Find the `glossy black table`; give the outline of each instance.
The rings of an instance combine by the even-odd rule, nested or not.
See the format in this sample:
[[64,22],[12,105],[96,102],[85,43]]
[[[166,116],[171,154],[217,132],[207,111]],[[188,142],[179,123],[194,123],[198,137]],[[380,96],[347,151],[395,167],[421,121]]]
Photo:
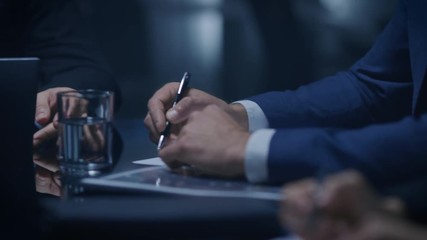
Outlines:
[[[95,189],[77,186],[72,186],[75,192],[64,197],[63,190],[52,191],[53,187],[39,188],[41,202],[48,213],[49,238],[71,237],[80,238],[109,238],[168,239],[270,239],[282,234],[277,218],[278,208],[277,202],[272,201],[241,198],[220,198],[196,197],[148,192],[133,192],[118,190]],[[144,127],[142,119],[116,120],[115,126],[122,138],[123,147],[119,160],[112,171],[113,173],[138,168],[132,161],[156,156],[157,152],[155,144],[149,141],[147,132]],[[63,189],[68,183],[59,182]],[[63,180],[60,175],[58,179]],[[55,178],[55,174],[50,177]]]

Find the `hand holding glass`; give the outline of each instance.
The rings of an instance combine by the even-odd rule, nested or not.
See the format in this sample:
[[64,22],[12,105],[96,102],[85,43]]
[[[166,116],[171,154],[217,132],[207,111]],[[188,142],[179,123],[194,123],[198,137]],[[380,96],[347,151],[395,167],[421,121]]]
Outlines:
[[96,175],[112,168],[112,163],[111,145],[112,141],[112,129],[114,93],[109,91],[89,90],[77,90],[73,91],[60,92],[57,96],[58,106],[59,134],[58,139],[59,158],[62,173],[77,175]]

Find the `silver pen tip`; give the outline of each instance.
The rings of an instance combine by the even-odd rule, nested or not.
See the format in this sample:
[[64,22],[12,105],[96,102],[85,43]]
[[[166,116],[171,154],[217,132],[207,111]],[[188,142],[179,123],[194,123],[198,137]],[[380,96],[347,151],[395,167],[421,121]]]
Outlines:
[[160,150],[162,147],[164,139],[164,135],[161,135],[159,139],[158,146],[157,145],[157,150]]

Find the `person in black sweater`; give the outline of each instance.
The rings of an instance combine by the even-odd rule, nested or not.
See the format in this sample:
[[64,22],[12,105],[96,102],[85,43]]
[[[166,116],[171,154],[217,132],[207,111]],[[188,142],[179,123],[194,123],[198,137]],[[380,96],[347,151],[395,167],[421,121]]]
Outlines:
[[[91,29],[89,16],[87,11],[91,1],[85,0],[0,0],[0,58],[35,57],[40,59],[40,70],[42,79],[39,84],[36,102],[35,121],[41,127],[33,136],[33,148],[37,151],[42,143],[49,143],[57,137],[57,131],[54,123],[56,112],[56,93],[61,91],[75,89],[94,89],[115,91],[116,100],[115,107],[117,111],[120,104],[120,90],[107,63],[97,48]],[[7,102],[7,93],[3,93],[2,112],[2,127],[8,131],[0,131],[9,144],[2,144],[2,161],[0,177],[0,188],[2,200],[0,223],[0,238],[5,239],[12,236],[18,238],[30,235],[34,239],[42,239],[44,235],[44,230],[48,229],[44,220],[50,214],[41,208],[34,186],[34,177],[31,173],[32,164],[31,159],[22,159],[23,154],[12,155],[10,148],[23,153],[25,146],[20,146],[12,139],[20,139],[24,136],[16,136],[12,129],[31,129],[31,126],[20,126],[20,120],[9,118],[8,113],[15,110],[12,104]],[[0,81],[11,81],[5,75],[0,72]]]
[[36,147],[46,140],[56,136],[56,127],[53,123],[56,107],[56,92],[74,89],[97,89],[115,91],[118,107],[120,99],[120,91],[105,60],[97,49],[88,20],[87,8],[90,7],[90,1],[69,0],[0,0],[0,57],[10,58],[15,57],[38,57],[41,61],[41,73],[43,77],[37,97],[35,120],[42,128],[34,134],[33,142]]

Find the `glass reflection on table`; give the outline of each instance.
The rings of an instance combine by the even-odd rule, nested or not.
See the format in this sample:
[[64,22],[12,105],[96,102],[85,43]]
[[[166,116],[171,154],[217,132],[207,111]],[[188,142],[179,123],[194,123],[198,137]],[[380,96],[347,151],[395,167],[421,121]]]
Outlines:
[[38,193],[46,194],[49,195],[64,199],[80,194],[84,192],[84,188],[79,182],[80,177],[70,176],[65,176],[61,174],[59,161],[56,146],[50,146],[33,152],[33,158],[35,177],[35,188]]
[[44,151],[38,151],[33,153],[33,160],[35,169],[35,183],[36,191],[40,193],[48,194],[59,197],[61,196],[61,178],[60,173],[59,162],[57,158],[55,149],[54,148]]
[[[85,190],[80,181],[82,177],[87,177],[86,173],[79,172],[73,173],[67,171],[67,175],[60,171],[60,164],[58,154],[58,144],[57,139],[53,139],[47,141],[33,151],[33,158],[35,173],[35,183],[36,191],[43,194],[47,194],[65,199],[85,193]],[[112,156],[113,166],[117,163],[121,156],[123,147],[121,136],[115,127],[112,127]],[[99,174],[108,173],[113,169],[109,168]],[[100,141],[96,138],[90,138],[95,141]],[[93,173],[88,175],[93,176]]]

